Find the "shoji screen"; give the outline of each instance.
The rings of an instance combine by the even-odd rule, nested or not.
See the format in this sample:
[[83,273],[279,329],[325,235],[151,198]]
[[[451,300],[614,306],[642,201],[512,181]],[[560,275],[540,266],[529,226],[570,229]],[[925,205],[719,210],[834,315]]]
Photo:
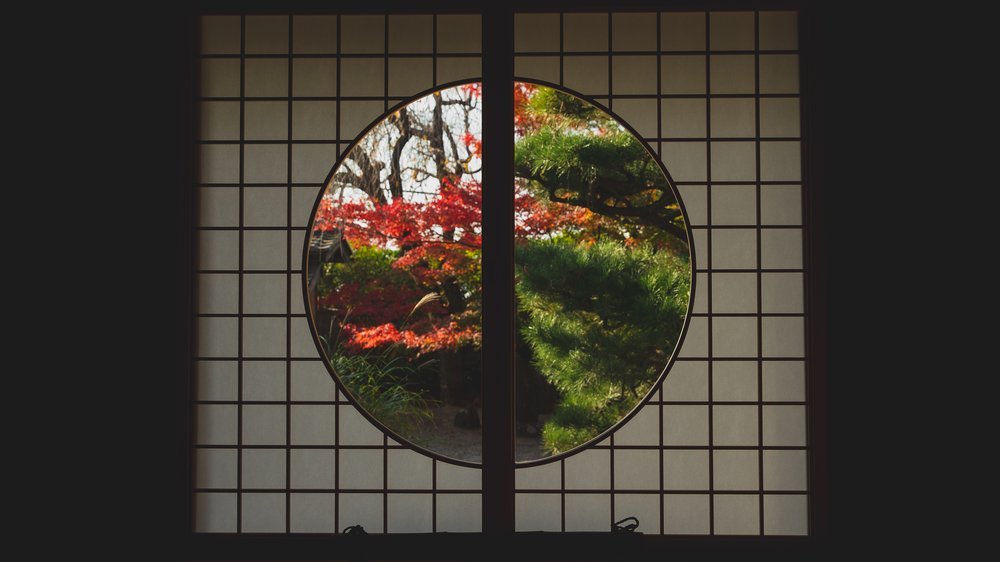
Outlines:
[[638,531],[649,534],[807,535],[809,490],[807,479],[805,329],[808,316],[803,303],[806,269],[802,202],[808,188],[801,183],[797,13],[780,11],[740,12],[578,13],[517,14],[515,18],[515,77],[559,84],[602,105],[633,127],[661,158],[679,188],[694,234],[694,312],[685,340],[661,387],[633,418],[602,443],[561,460],[516,470],[516,530],[521,531],[607,531],[611,522],[632,515],[640,520]]
[[436,85],[481,76],[481,18],[477,15],[443,15],[224,15],[202,17],[200,68],[200,159],[198,243],[195,420],[195,531],[222,533],[340,532],[361,523],[368,532],[477,532],[481,530],[481,470],[434,460],[390,440],[344,399],[317,353],[303,308],[302,259],[309,213],[338,157],[362,130],[399,102]]
[[[660,157],[678,186],[694,235],[694,314],[677,358],[661,386],[635,416],[603,443],[561,459],[515,470],[517,531],[607,531],[612,521],[635,515],[644,534],[799,535],[808,533],[806,326],[805,288],[808,272],[802,207],[810,187],[802,183],[797,13],[776,11],[518,14],[515,19],[515,77],[558,84],[603,106],[634,128]],[[482,471],[435,460],[396,443],[372,425],[340,393],[316,350],[302,303],[302,256],[310,210],[337,159],[362,130],[394,105],[436,85],[481,76],[481,21],[478,15],[207,16],[202,19],[200,67],[200,140],[194,434],[195,531],[213,533],[332,533],[360,523],[369,532],[481,531]]]

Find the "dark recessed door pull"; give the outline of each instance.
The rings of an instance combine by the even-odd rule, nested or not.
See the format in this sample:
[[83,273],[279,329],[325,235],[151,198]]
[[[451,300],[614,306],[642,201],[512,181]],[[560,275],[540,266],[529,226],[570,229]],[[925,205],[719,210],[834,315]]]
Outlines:
[[[611,525],[611,531],[615,533],[629,532],[628,533],[634,532],[639,525],[639,521],[636,517],[632,516],[623,519]],[[629,521],[633,523],[624,524]]]
[[350,535],[366,535],[368,534],[364,529],[362,525],[358,524],[359,525],[350,526],[344,529],[343,534]]

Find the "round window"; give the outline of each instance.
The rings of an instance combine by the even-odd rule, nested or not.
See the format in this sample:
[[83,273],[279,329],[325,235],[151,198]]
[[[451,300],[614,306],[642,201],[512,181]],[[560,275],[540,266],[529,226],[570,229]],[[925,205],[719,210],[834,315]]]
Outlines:
[[[663,379],[686,326],[691,288],[690,233],[676,189],[662,165],[628,127],[594,103],[549,85],[514,83],[515,174],[509,188],[514,199],[515,261],[516,327],[516,455],[519,462],[540,462],[567,454],[602,438],[632,415]],[[364,131],[334,166],[314,208],[306,250],[308,313],[324,358],[345,394],[375,423],[395,439],[444,460],[474,465],[482,460],[482,319],[482,100],[480,83],[467,83],[437,90],[400,106]]]

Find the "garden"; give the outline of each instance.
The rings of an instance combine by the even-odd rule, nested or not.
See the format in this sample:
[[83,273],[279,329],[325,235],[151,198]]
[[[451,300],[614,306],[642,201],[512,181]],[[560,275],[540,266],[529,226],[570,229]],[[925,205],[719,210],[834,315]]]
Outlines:
[[[610,115],[584,99],[550,87],[516,82],[513,130],[515,178],[512,185],[485,188],[510,190],[514,200],[516,324],[516,386],[517,460],[531,460],[572,450],[606,431],[637,406],[659,380],[682,332],[690,296],[691,273],[686,220],[666,175],[642,142]],[[471,461],[481,460],[482,284],[482,91],[479,83],[443,89],[406,104],[367,131],[339,163],[321,197],[313,221],[308,263],[310,310],[329,364],[351,395],[371,415],[402,438],[447,457]]]

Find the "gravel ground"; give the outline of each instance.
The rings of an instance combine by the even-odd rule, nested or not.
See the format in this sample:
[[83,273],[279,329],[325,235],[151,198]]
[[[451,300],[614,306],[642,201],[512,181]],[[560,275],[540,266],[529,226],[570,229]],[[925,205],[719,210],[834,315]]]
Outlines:
[[[456,427],[453,422],[456,413],[460,408],[456,406],[443,406],[435,409],[433,425],[427,425],[411,439],[415,443],[436,453],[452,458],[481,463],[482,455],[481,429],[467,429]],[[523,437],[516,437],[515,452],[516,460],[520,461],[537,459],[548,455],[541,449],[541,438]],[[482,410],[478,411],[482,420]]]

